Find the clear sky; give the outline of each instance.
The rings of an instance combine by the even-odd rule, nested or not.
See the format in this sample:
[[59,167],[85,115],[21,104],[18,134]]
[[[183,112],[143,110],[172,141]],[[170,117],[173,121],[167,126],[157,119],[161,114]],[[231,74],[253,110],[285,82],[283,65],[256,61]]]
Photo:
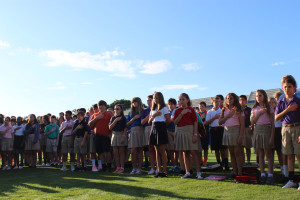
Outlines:
[[57,114],[61,111],[82,107],[88,107],[102,99],[110,103],[117,99],[130,99],[138,95],[146,103],[146,96],[160,90],[164,95],[166,100],[171,97],[177,98],[180,93],[187,92],[192,99],[213,96],[218,93],[225,94],[232,91],[238,94],[248,94],[253,90],[279,88],[281,76],[291,73],[300,83],[300,1],[222,0],[174,0],[170,1],[158,0],[141,1],[87,0],[83,1],[67,0],[46,0],[10,1],[0,0],[0,67],[1,71],[0,88],[1,94],[0,113],[7,115],[26,115],[32,113],[39,115],[50,113]]

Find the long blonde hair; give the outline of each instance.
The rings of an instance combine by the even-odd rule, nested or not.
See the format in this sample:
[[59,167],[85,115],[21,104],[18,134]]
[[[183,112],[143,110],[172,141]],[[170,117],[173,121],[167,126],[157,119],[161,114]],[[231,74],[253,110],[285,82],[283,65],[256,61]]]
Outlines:
[[[143,107],[141,99],[138,97],[134,97],[131,101],[131,108],[130,117],[131,117],[136,114],[141,114],[143,110]],[[136,109],[133,105],[133,102],[137,102],[138,103],[138,107]]]

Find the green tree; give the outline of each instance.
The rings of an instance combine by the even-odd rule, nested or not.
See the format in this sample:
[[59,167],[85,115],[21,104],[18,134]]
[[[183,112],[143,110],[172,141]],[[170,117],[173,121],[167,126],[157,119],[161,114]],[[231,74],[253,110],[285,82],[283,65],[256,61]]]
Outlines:
[[122,105],[124,111],[125,110],[129,108],[130,108],[131,104],[130,100],[120,99],[121,100],[116,100],[108,106],[110,107],[108,108],[112,108],[113,109],[116,104],[118,104]]

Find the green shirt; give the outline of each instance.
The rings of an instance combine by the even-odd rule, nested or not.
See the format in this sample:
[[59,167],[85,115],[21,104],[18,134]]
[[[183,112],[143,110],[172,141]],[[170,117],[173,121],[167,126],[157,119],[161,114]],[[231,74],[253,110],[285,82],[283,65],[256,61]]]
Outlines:
[[48,124],[50,125],[47,125],[44,132],[46,133],[50,131],[54,128],[56,128],[56,131],[55,131],[51,133],[46,137],[51,138],[57,138],[57,135],[59,135],[59,126],[57,124],[51,125],[53,124]]

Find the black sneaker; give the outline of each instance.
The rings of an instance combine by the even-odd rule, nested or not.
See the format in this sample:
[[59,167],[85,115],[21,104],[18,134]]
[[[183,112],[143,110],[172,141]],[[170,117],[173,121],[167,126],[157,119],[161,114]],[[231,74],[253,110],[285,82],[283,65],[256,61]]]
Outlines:
[[274,183],[274,179],[273,176],[271,177],[268,176],[266,180],[266,184],[273,184]]
[[259,179],[260,183],[265,183],[267,179],[267,177],[265,176],[261,176]]
[[179,176],[183,176],[187,173],[183,170],[182,170],[179,172]]
[[160,171],[159,173],[158,173],[153,177],[156,178],[160,177],[161,173]]
[[160,178],[167,177],[167,174],[163,172],[160,172],[153,177],[155,178]]

